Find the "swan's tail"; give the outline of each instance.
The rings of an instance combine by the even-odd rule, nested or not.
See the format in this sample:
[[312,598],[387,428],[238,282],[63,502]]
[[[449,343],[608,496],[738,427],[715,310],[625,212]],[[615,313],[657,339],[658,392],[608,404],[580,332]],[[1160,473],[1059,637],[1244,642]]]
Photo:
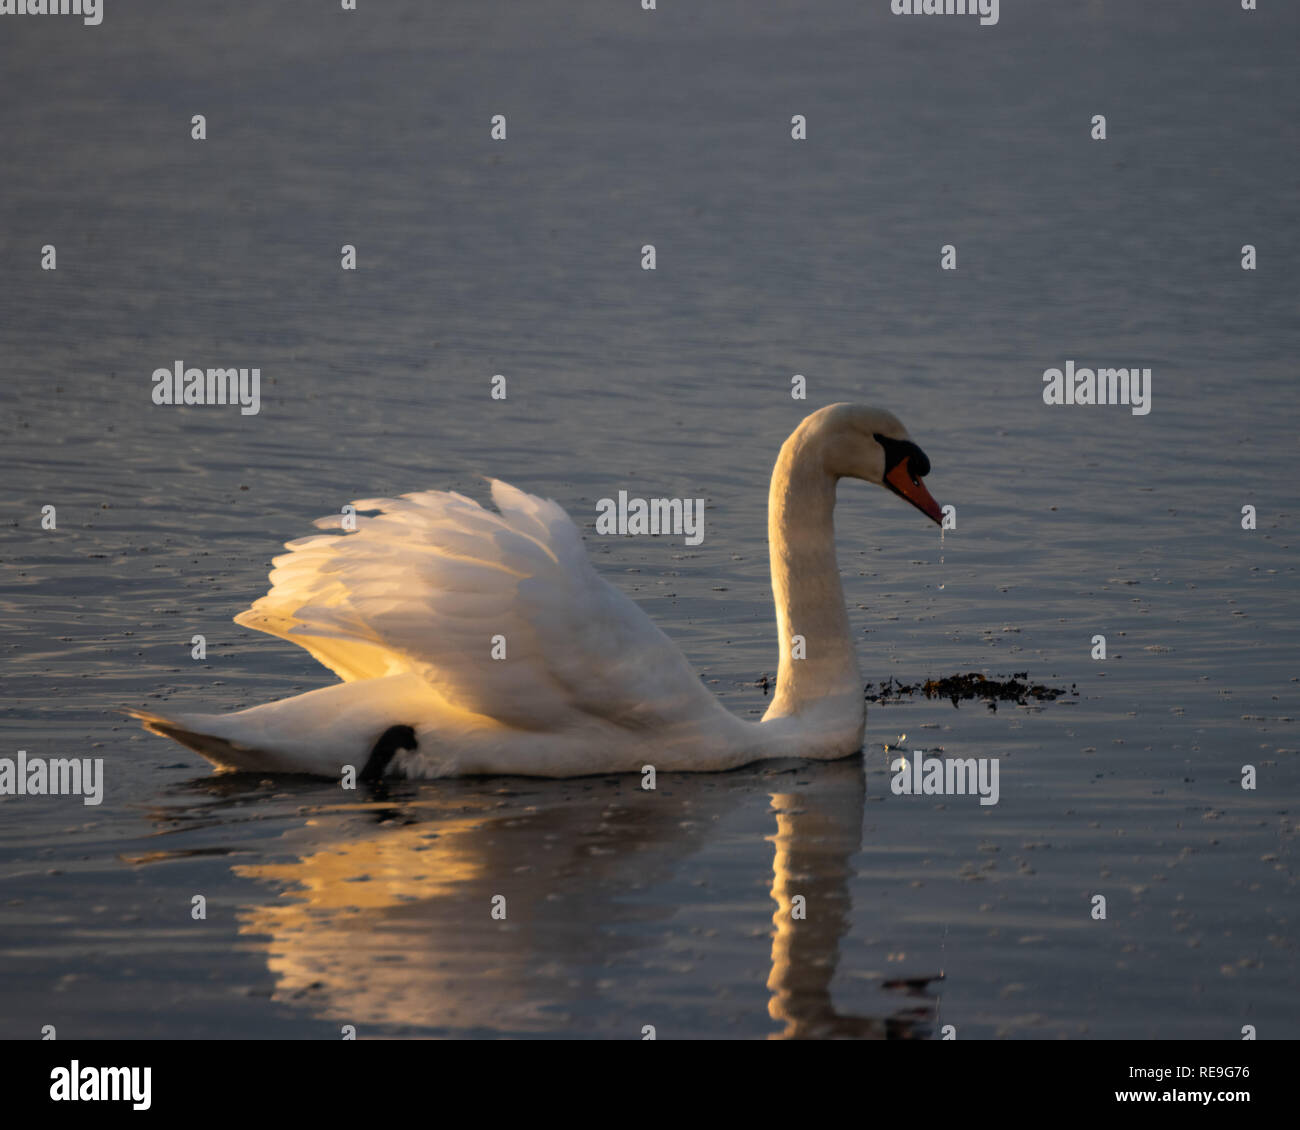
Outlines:
[[245,771],[265,770],[275,758],[271,751],[255,748],[203,731],[203,727],[219,721],[220,715],[182,715],[172,719],[143,710],[129,709],[123,712],[138,719],[146,730],[174,740],[201,755],[218,768]]
[[147,731],[172,739],[199,754],[220,769],[265,773],[308,774],[335,778],[351,765],[362,780],[370,776],[401,775],[402,764],[392,765],[399,752],[419,750],[414,726],[438,705],[420,678],[407,674],[378,679],[335,684],[286,699],[228,714],[182,713],[167,717],[142,708],[125,711],[140,720]]

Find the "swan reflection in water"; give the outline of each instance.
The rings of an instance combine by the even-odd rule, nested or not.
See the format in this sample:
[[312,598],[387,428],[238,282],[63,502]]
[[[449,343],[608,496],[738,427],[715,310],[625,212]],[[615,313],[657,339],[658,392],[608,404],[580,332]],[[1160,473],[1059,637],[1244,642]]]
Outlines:
[[[244,907],[239,932],[266,942],[275,999],[372,1036],[379,1025],[457,1035],[591,1033],[641,1038],[643,1025],[655,1025],[658,1038],[689,1037],[693,1012],[717,1032],[719,1009],[748,1031],[736,970],[755,961],[753,937],[768,913],[745,913],[761,881],[775,905],[766,988],[775,1037],[928,1038],[935,1001],[922,993],[925,979],[907,984],[908,996],[884,990],[881,1016],[844,1015],[836,1010],[830,988],[850,922],[851,859],[860,846],[865,785],[861,758],[837,762],[757,767],[720,776],[660,775],[656,790],[641,790],[639,778],[602,778],[563,782],[507,781],[408,786],[405,799],[386,804],[383,789],[358,796],[363,812],[319,809],[315,821],[376,821],[363,836],[329,841],[293,862],[235,865],[235,874],[281,888],[272,902]],[[705,881],[678,874],[689,857],[707,846],[728,860]],[[717,929],[664,926],[688,904],[695,923],[715,904],[727,906]],[[771,847],[758,856],[742,825],[766,824]],[[719,984],[707,963],[724,961],[730,998],[713,997]],[[494,896],[505,896],[506,920],[491,917]],[[797,895],[804,896],[806,919],[791,916]],[[764,969],[754,966],[753,985],[762,985]],[[773,848],[770,877],[763,860]]]

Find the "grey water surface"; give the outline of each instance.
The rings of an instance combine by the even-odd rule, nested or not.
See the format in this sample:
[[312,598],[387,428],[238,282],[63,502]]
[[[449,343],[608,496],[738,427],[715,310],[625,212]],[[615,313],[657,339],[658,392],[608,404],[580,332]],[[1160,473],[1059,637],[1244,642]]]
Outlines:
[[[890,15],[888,2],[504,3],[162,5],[109,0],[98,28],[67,17],[0,17],[0,472],[0,756],[103,758],[104,798],[0,796],[0,1037],[202,1037],[487,1036],[643,1038],[814,1036],[1012,1038],[1298,1037],[1296,832],[1300,706],[1295,486],[1298,474],[1297,6],[1185,0],[1003,0],[999,22]],[[140,730],[121,709],[233,711],[333,682],[304,651],[230,622],[264,590],[271,556],[349,500],[446,487],[486,500],[485,474],[559,501],[584,530],[596,567],[664,628],[733,711],[757,718],[777,660],[764,528],[767,478],[779,444],[807,411],[842,399],[893,409],[931,459],[930,489],[958,515],[945,535],[884,490],[845,481],[836,514],[840,564],[865,681],[1019,673],[1068,693],[1054,701],[984,705],[913,697],[871,705],[864,753],[841,763],[774,762],[720,775],[663,775],[652,793],[635,778],[394,782],[344,793],[335,782],[214,775],[198,755]],[[887,746],[1000,760],[1000,802],[893,794]],[[618,493],[707,499],[704,542],[595,534],[596,501]],[[1042,371],[1065,364],[1151,367],[1152,411],[1044,404]],[[153,404],[151,373],[175,364],[260,368],[261,410]],[[808,140],[791,140],[791,115],[807,116]]]

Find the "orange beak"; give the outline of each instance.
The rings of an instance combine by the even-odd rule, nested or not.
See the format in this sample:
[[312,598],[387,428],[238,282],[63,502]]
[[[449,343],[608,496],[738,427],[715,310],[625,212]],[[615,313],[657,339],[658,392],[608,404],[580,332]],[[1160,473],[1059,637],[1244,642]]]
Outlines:
[[920,479],[912,476],[909,467],[909,460],[904,458],[885,477],[885,485],[892,491],[906,500],[938,524],[942,525],[942,509]]

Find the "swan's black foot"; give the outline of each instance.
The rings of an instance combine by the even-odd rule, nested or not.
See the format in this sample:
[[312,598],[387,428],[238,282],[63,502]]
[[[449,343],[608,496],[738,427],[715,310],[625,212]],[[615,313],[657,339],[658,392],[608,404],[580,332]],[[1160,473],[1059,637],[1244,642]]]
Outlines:
[[413,729],[410,725],[394,725],[384,732],[376,742],[360,775],[362,781],[375,781],[380,780],[392,759],[399,750],[417,750],[418,746]]

